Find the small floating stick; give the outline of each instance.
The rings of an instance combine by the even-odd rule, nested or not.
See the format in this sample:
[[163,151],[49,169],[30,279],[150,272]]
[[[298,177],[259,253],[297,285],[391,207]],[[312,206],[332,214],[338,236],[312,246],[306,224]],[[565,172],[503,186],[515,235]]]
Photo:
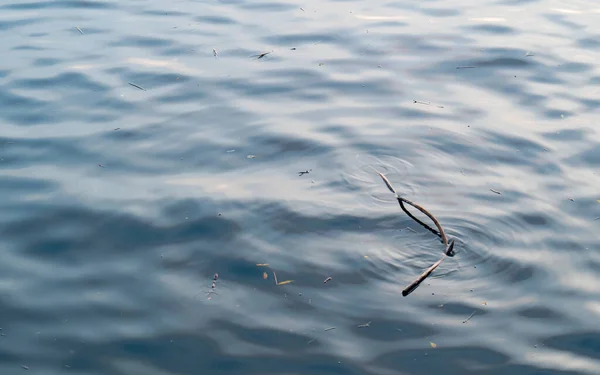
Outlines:
[[476,313],[476,311],[472,311],[474,312],[472,313],[471,314],[467,319],[462,322],[463,324],[468,322]]
[[440,260],[439,260],[426,270],[414,281],[402,291],[402,295],[406,297],[416,289],[441,263],[448,255],[452,253],[454,245],[454,240],[452,240],[446,251]]
[[440,223],[434,216],[421,206],[402,197],[398,195],[388,179],[382,173],[378,172],[378,173],[385,183],[390,191],[395,195],[400,205],[407,214],[422,225],[429,227],[423,223],[419,220],[415,218],[412,214],[408,213],[403,204],[405,203],[415,208],[420,211],[427,216],[433,221],[437,228],[440,236],[445,246],[448,246],[448,241],[444,231]]
[[146,89],[136,84],[129,82],[128,83],[128,84],[134,87],[144,91],[148,91]]
[[[453,256],[454,240],[449,243],[446,235],[440,223],[434,216],[421,206],[398,195],[391,183],[382,173],[377,172],[388,188],[395,196],[398,201],[400,206],[405,213],[414,220],[440,237],[445,247],[444,253],[441,259],[439,260],[426,270],[414,281],[402,291],[402,296],[407,296],[415,290],[441,263],[447,256]],[[404,205],[405,203],[419,210],[433,221],[438,230],[437,232],[432,228],[417,218],[408,211]]]

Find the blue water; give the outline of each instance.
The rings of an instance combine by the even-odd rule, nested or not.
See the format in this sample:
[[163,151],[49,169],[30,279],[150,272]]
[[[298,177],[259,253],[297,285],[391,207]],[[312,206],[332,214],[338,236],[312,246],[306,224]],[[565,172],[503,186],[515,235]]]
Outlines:
[[[0,0],[0,374],[110,374],[185,375],[189,374],[570,375],[600,374],[600,129],[600,4],[592,0],[370,1],[185,0],[62,0],[28,1]],[[456,256],[448,259],[412,294],[403,298],[400,291],[442,255],[438,238],[406,216],[375,172],[384,172],[401,194],[432,211],[456,243]],[[211,294],[214,273],[220,275]]]

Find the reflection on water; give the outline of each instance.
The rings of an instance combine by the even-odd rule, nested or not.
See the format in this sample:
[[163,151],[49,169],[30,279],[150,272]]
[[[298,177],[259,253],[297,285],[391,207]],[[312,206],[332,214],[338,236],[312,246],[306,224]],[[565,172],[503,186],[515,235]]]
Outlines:
[[[0,372],[46,374],[425,374],[600,374],[599,302],[600,135],[595,126],[600,107],[600,75],[597,20],[600,7],[590,0],[575,1],[394,2],[158,1],[49,1],[1,3],[0,124],[0,328]],[[408,298],[401,297],[401,290],[441,256],[439,239],[404,215],[376,172],[384,172],[399,192],[433,212],[456,243],[456,256],[447,260]],[[208,295],[215,273],[220,274],[213,294]]]

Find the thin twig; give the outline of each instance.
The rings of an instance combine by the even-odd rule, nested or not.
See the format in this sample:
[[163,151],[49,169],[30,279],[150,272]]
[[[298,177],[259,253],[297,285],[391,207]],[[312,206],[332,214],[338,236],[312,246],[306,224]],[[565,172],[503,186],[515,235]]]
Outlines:
[[[421,206],[417,204],[399,196],[396,192],[387,178],[382,173],[378,172],[378,173],[385,183],[390,191],[395,195],[400,205],[406,213],[407,212],[403,205],[405,203],[417,209],[427,216],[433,221],[437,228],[440,236],[443,242],[446,247],[448,246],[448,241],[444,231],[441,225],[437,219],[430,213]],[[414,219],[422,225],[427,226],[419,220],[413,217],[415,216],[408,214]]]
[[397,200],[400,202],[408,204],[417,209],[430,218],[434,223],[438,229],[439,233],[440,236],[445,246],[448,246],[448,241],[444,231],[441,225],[437,219],[431,214],[429,212],[419,205],[406,199],[399,196],[397,196]]
[[[419,224],[437,236],[441,238],[441,237],[440,233],[433,228],[432,228],[428,225],[413,215],[407,210],[402,201],[399,201],[400,206],[405,213],[411,218]],[[412,230],[412,228],[408,227],[407,228],[411,230]],[[413,230],[415,233],[417,232]]]
[[[447,256],[453,256],[454,239],[449,243],[446,235],[440,223],[434,216],[421,206],[417,204],[399,196],[389,180],[382,173],[377,172],[380,176],[388,188],[395,196],[404,212],[414,220],[440,237],[445,247],[444,253],[441,259],[439,260],[426,270],[414,281],[402,291],[402,296],[407,296],[415,290],[441,263]],[[409,212],[404,205],[405,203],[417,209],[430,218],[434,223],[438,230],[438,232],[424,223]]]
[[128,83],[128,84],[141,90],[146,91],[147,91],[146,89],[136,84],[129,82]]
[[467,319],[462,322],[463,324],[468,322],[476,313],[476,311],[473,311],[473,312]]
[[426,270],[414,281],[402,291],[402,295],[406,297],[416,289],[442,262],[446,257],[452,253],[454,245],[454,240],[452,240],[446,251],[442,257],[434,264]]

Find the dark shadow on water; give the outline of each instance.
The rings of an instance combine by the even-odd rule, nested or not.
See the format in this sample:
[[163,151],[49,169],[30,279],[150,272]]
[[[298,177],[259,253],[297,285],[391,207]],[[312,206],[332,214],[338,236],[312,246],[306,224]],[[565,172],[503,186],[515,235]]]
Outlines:
[[495,34],[514,34],[517,32],[514,28],[506,26],[498,25],[488,25],[482,24],[484,25],[477,25],[468,27],[467,30],[474,32],[479,32]]
[[573,353],[575,355],[588,357],[596,360],[600,360],[600,333],[596,331],[585,331],[587,332],[572,333],[545,338],[543,342],[544,345],[561,351]]

